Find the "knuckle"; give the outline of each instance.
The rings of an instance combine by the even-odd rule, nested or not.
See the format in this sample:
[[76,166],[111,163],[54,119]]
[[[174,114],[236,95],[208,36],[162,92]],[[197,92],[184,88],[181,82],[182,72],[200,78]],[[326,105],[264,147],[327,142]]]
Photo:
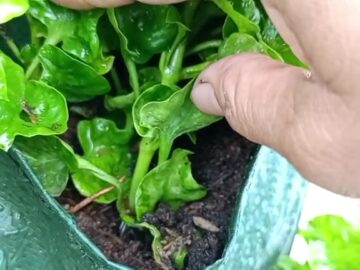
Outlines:
[[218,88],[217,97],[225,116],[232,128],[246,137],[253,137],[257,130],[254,124],[256,119],[255,118],[259,113],[259,108],[256,106],[258,103],[254,89],[255,85],[254,80],[257,79],[253,76],[261,66],[260,63],[263,63],[264,56],[259,54],[239,54],[224,61],[219,72],[221,72],[221,77],[220,84]]

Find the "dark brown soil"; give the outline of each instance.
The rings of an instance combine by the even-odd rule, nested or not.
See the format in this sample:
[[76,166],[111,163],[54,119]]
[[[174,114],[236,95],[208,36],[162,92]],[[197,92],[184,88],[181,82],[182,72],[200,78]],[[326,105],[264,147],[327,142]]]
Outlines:
[[[228,229],[231,223],[231,219],[239,192],[240,192],[249,162],[257,147],[232,131],[224,122],[220,122],[200,132],[196,146],[191,146],[186,138],[178,142],[178,146],[189,148],[194,152],[192,159],[194,177],[208,189],[208,195],[201,201],[190,203],[176,211],[165,205],[160,204],[156,212],[145,216],[145,221],[154,224],[159,228],[163,235],[167,235],[167,248],[171,251],[172,245],[187,244],[189,252],[186,263],[186,270],[199,270],[212,263],[221,257],[228,238]],[[92,204],[75,215],[79,225],[104,252],[112,260],[130,266],[138,270],[148,270],[165,269],[153,261],[151,249],[151,237],[145,232],[126,227],[121,224],[114,205],[103,206],[105,205]],[[60,201],[64,204],[73,205],[81,199],[70,186]],[[168,269],[173,269],[170,260],[167,264]]]

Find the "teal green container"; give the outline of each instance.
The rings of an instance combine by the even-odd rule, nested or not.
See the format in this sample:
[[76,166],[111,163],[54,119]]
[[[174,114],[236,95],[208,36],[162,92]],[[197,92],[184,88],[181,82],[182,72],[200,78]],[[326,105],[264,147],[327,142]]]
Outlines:
[[[9,153],[0,152],[0,270],[113,270],[117,269],[126,270],[131,268],[110,262],[101,252],[81,231],[76,225],[74,219],[50,196],[45,192],[39,181],[18,151],[13,150]],[[280,254],[288,254],[296,231],[306,188],[306,183],[288,162],[277,153],[263,146],[258,153],[246,180],[245,188],[239,194],[238,206],[236,211],[229,241],[226,249],[221,259],[206,269],[208,270],[264,270],[273,269]]]

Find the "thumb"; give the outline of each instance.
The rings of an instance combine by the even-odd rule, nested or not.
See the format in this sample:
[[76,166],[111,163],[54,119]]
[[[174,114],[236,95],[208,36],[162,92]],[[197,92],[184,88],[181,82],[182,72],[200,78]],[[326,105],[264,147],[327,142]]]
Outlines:
[[192,93],[192,98],[195,104],[202,110],[207,113],[225,116],[232,128],[250,140],[262,144],[267,145],[276,150],[289,160],[306,178],[325,188],[350,196],[360,196],[360,186],[358,182],[360,171],[359,162],[360,148],[358,132],[360,125],[358,120],[359,110],[359,99],[357,95],[343,94],[339,95],[330,88],[328,83],[323,82],[303,69],[281,63],[261,54],[239,54],[222,60],[212,65],[200,75]]
[[303,69],[287,65],[260,54],[249,54],[240,54],[226,58],[212,65],[200,75],[195,85],[192,95],[193,102],[203,111],[210,114],[223,115],[227,120],[233,129],[250,140],[260,144],[268,145],[286,156],[286,152],[291,140],[289,133],[290,127],[294,117],[294,96],[299,89],[303,87],[307,82],[306,72]]

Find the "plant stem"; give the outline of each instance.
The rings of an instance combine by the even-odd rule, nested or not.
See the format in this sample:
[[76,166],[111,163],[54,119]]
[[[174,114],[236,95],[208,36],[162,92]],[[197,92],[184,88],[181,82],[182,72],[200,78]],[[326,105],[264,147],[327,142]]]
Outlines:
[[110,184],[118,188],[120,188],[120,183],[118,179],[99,168],[84,158],[80,156],[76,155],[76,158],[78,169],[84,169],[90,171],[93,175]]
[[25,75],[26,79],[30,79],[30,78],[38,66],[40,62],[39,55],[36,55],[35,57],[30,64],[26,70]]
[[[173,45],[169,51],[164,53],[161,57],[160,62],[160,69],[162,73],[162,84],[171,86],[176,85],[180,78],[186,48],[188,40],[188,30],[183,28],[184,27],[179,26],[179,31],[175,41]],[[200,0],[193,0],[186,3],[183,10],[182,14],[184,23],[186,27],[190,28],[193,22],[195,13],[200,3]]]
[[167,160],[170,154],[173,142],[169,139],[163,134],[161,135],[164,135],[160,137],[160,141],[158,157],[158,165],[159,165]]
[[28,79],[30,79],[34,72],[37,68],[40,63],[40,59],[39,54],[42,48],[46,45],[56,45],[60,41],[58,37],[56,36],[52,36],[54,37],[48,37],[37,53],[37,54],[32,61],[26,70],[25,74],[25,78]]
[[180,75],[181,80],[191,79],[197,76],[198,75],[213,62],[209,61],[208,61],[196,65],[187,67],[182,69],[181,76]]
[[117,95],[120,95],[122,91],[121,92],[122,88],[121,82],[120,80],[116,70],[114,66],[113,66],[110,71],[111,76]]
[[133,136],[135,132],[134,127],[133,117],[132,115],[132,111],[131,109],[129,110],[124,110],[126,116],[126,120],[124,130],[128,132],[127,133],[129,136],[129,142]]
[[140,94],[140,89],[138,77],[137,68],[135,62],[130,59],[123,54],[123,58],[125,59],[125,64],[129,73],[129,77],[130,85],[132,88],[135,94],[136,99]]
[[4,37],[7,45],[14,55],[20,62],[21,63],[23,63],[23,61],[21,57],[21,54],[17,46],[13,40],[9,38]]
[[180,78],[180,74],[181,72],[184,55],[186,46],[186,42],[184,40],[178,47],[175,51],[169,63],[165,67],[163,71],[162,78],[162,84],[170,86],[176,85]]
[[143,177],[145,176],[149,169],[152,160],[155,153],[158,148],[158,144],[157,140],[152,139],[148,138],[142,138],[139,148],[139,153],[135,169],[131,183],[130,193],[129,198],[129,203],[130,209],[135,210],[135,203],[136,193]]
[[195,54],[204,50],[211,49],[211,48],[216,49],[221,45],[222,41],[220,40],[209,40],[211,41],[206,41],[195,46],[187,52],[186,56],[189,56]]
[[131,93],[125,95],[121,95],[114,97],[106,96],[105,101],[105,105],[108,110],[125,109],[123,108],[131,106],[134,103],[135,99],[135,92],[131,92]]

